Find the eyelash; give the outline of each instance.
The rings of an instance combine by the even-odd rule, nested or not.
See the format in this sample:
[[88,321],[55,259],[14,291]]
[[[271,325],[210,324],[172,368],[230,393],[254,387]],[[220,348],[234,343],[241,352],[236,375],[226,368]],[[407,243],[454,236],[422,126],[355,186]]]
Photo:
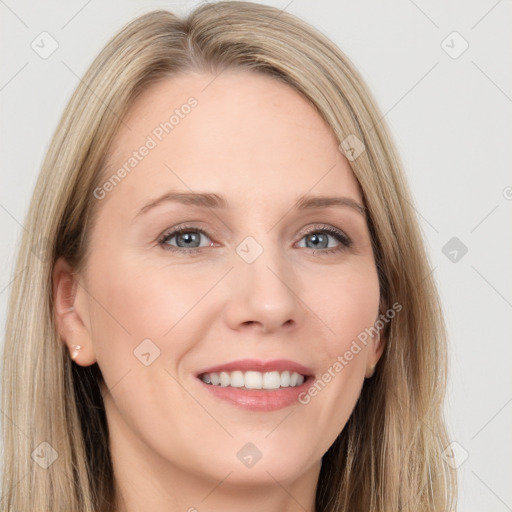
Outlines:
[[[352,246],[352,242],[343,232],[328,225],[315,225],[312,229],[302,234],[301,239],[313,233],[321,233],[330,235],[341,243],[341,247],[320,249],[310,249],[315,256],[317,252],[322,255],[338,253]],[[210,238],[206,232],[194,226],[181,226],[165,233],[159,237],[158,244],[162,249],[171,251],[175,253],[188,254],[186,255],[196,254],[207,247],[197,248],[182,248],[170,246],[167,242],[175,236],[189,232],[197,232]]]

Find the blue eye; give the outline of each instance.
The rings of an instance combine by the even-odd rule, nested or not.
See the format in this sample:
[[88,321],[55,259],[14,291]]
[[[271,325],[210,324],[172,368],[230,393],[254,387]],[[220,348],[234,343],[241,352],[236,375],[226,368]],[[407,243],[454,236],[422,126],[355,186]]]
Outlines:
[[[199,246],[202,236],[209,238],[205,232],[197,228],[193,227],[184,226],[164,234],[158,241],[162,248],[175,252],[188,253],[195,253],[199,252]],[[173,247],[170,243],[175,237],[178,247]]]
[[[214,245],[210,238],[205,231],[192,226],[182,226],[165,233],[159,238],[158,243],[164,250],[190,255],[199,253],[203,247],[211,247]],[[306,239],[315,246],[309,248],[302,244],[298,247],[305,247],[313,250],[313,254],[325,255],[340,252],[352,246],[352,242],[342,231],[327,225],[316,225],[302,236],[301,241]],[[336,240],[340,244],[334,247],[329,246],[329,238]],[[201,247],[201,242],[202,236],[210,241],[210,243]]]
[[[352,246],[352,241],[340,230],[324,225],[322,226],[317,226],[312,230],[305,234],[301,240],[310,238],[308,239],[317,247],[312,247],[314,255],[318,252],[322,254],[330,254],[339,252]],[[342,245],[335,247],[329,247],[329,237],[337,240]],[[323,247],[326,242],[327,246]]]

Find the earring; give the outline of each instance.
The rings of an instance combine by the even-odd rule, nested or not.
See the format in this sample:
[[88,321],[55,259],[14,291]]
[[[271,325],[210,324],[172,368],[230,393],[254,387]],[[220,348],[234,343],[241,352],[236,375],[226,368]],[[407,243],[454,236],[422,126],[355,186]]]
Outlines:
[[75,346],[73,346],[75,350],[74,351],[71,356],[71,357],[73,360],[77,357],[78,353],[78,352],[81,348],[81,346],[77,345]]

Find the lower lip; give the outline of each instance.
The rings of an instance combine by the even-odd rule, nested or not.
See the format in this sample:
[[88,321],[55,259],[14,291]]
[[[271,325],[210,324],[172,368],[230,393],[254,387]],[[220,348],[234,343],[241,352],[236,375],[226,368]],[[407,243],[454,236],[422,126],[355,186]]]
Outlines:
[[258,390],[249,390],[227,386],[223,387],[218,385],[206,384],[199,378],[199,383],[215,396],[241,408],[254,411],[272,411],[281,409],[289,406],[295,403],[299,403],[298,398],[300,394],[308,389],[313,377],[306,378],[303,384],[296,387],[280,388],[272,390],[256,389]]

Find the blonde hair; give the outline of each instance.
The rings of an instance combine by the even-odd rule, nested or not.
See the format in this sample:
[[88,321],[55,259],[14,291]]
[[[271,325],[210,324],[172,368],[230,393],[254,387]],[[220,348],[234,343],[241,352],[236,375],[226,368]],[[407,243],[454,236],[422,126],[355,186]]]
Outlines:
[[445,329],[435,286],[400,161],[385,122],[369,90],[351,62],[332,42],[305,22],[272,7],[246,2],[224,2],[202,5],[183,20],[164,10],[147,13],[132,21],[110,41],[93,62],[69,102],[49,148],[31,202],[20,247],[10,301],[3,358],[3,435],[4,457],[1,511],[25,511],[112,512],[116,506],[107,424],[99,383],[102,378],[97,363],[86,368],[73,363],[58,335],[53,314],[52,270],[57,258],[64,257],[78,273],[86,262],[88,238],[97,206],[92,191],[98,186],[111,140],[135,98],[152,83],[189,71],[220,73],[225,69],[248,69],[269,75],[300,92],[328,123],[341,143],[351,134],[364,144],[364,152],[349,161],[363,194],[380,283],[382,311],[396,302],[404,307],[386,327],[386,348],[372,379],[366,379],[360,398],[347,424],[323,458],[316,496],[316,512],[453,511],[456,499],[456,476],[440,455],[449,443],[442,412],[446,378]]

